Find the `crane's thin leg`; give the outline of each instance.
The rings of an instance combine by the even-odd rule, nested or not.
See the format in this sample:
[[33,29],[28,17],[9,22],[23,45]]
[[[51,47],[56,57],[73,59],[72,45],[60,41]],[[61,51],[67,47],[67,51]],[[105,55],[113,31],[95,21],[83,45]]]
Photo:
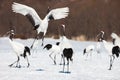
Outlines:
[[90,56],[92,56],[92,52],[94,51],[90,51]]
[[34,44],[37,39],[38,38],[35,38],[30,48],[32,49]]
[[17,61],[14,62],[8,66],[12,67]]
[[67,59],[67,72],[69,72],[69,59]]
[[42,38],[42,42],[41,46],[45,45],[44,44],[44,35]]
[[16,61],[9,65],[11,68],[16,62],[16,68],[18,65],[19,59],[19,55],[17,58],[18,58],[17,61]]
[[91,51],[90,52],[90,59],[92,59],[93,50]]
[[88,58],[88,54],[89,54],[87,51],[86,55],[86,59],[85,60],[89,59]]
[[[111,70],[113,62],[114,62],[115,56],[113,55],[111,56],[110,57],[110,66],[109,70]],[[112,60],[112,58],[113,58],[113,59]]]
[[63,71],[64,73],[65,63],[65,57],[63,55]]
[[17,59],[16,67],[20,68],[21,66],[19,60],[20,62],[20,57],[18,55],[18,61]]
[[61,54],[61,58],[60,65],[62,65],[63,58],[63,54]]
[[55,65],[56,63],[56,62],[52,57],[51,55],[53,54],[53,51],[49,56],[53,61]]
[[110,56],[110,65],[109,70],[111,70],[112,64],[111,65],[112,61],[112,56]]
[[31,66],[30,65],[27,55],[26,58],[28,65],[27,67]]
[[54,57],[54,63],[56,66],[56,54]]

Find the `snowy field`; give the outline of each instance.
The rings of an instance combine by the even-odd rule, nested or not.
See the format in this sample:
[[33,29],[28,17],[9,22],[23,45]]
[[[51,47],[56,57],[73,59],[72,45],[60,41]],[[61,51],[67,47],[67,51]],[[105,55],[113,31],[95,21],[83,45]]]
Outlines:
[[[57,65],[54,65],[52,61],[49,57],[49,53],[51,52],[42,49],[44,48],[40,46],[41,44],[35,49],[37,50],[33,52],[33,50],[31,51],[32,55],[29,58],[30,64],[31,64],[29,68],[26,68],[27,64],[25,59],[23,58],[22,57],[20,62],[22,66],[23,67],[19,68],[9,67],[8,65],[15,61],[17,58],[15,54],[12,49],[10,44],[8,38],[4,37],[6,38],[0,38],[0,80],[120,80],[120,59],[118,58],[115,59],[112,70],[108,70],[109,66],[109,58],[108,54],[105,50],[104,47],[102,47],[101,52],[101,54],[97,54],[95,51],[92,56],[93,57],[88,57],[87,61],[85,58],[85,56],[83,56],[83,49],[90,44],[96,45],[96,42],[86,42],[74,41],[70,41],[73,46],[74,51],[73,62],[74,63],[70,62],[70,73],[61,73],[63,65],[59,65],[60,61],[60,55],[57,55]],[[15,41],[25,44],[28,46],[30,46],[33,41],[33,39],[24,40],[16,39]],[[56,41],[60,41],[58,40],[47,38],[45,38],[45,44],[50,43],[55,44]]]

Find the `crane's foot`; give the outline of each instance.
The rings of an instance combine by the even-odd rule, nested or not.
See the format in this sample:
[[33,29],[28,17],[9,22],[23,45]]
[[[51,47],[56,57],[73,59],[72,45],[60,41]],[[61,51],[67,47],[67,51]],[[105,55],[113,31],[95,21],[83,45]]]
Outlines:
[[41,46],[44,46],[42,42]]
[[28,69],[30,65],[29,62],[27,67]]
[[14,64],[11,64],[7,66],[11,67],[14,66],[12,65]]
[[21,68],[21,65],[16,65],[15,68]]
[[56,65],[56,62],[54,60],[54,65]]
[[110,70],[111,70],[111,68],[107,69]]
[[63,65],[61,62],[59,65]]

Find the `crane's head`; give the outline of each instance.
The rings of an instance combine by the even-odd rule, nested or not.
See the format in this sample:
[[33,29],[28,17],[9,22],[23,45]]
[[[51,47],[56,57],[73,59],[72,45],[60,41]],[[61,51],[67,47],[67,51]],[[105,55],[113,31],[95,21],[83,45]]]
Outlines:
[[104,36],[104,31],[102,31],[101,32]]
[[47,14],[50,12],[50,7],[48,5]]
[[13,38],[15,34],[14,35],[14,30],[10,30],[8,33],[9,35],[9,37],[12,41],[12,37]]
[[63,24],[61,24],[64,29],[65,27],[65,25]]

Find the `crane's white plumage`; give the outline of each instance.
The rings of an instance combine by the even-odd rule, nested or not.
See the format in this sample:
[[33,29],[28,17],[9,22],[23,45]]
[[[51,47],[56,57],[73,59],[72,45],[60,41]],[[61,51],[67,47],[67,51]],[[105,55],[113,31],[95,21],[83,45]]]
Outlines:
[[115,45],[118,45],[120,48],[120,38],[116,33],[112,33],[111,36],[114,40],[115,38]]
[[111,36],[113,38],[118,38],[117,34],[116,33],[112,33]]
[[[48,13],[43,20],[39,17],[37,13],[33,8],[22,4],[16,3],[15,2],[12,4],[12,8],[13,12],[21,14],[27,17],[34,27],[34,30],[37,30],[37,34],[40,34],[41,31],[41,37],[43,42],[44,38],[44,37],[46,34],[48,26],[48,21],[52,19],[57,20],[57,19],[61,19],[67,17],[69,13],[69,8],[67,7],[54,9],[48,12]],[[43,46],[43,43],[42,44]]]
[[27,57],[27,52],[30,56],[31,52],[30,54],[30,48],[26,46],[21,43],[17,42],[13,40],[14,35],[14,31],[12,29],[11,32],[10,30],[8,34],[10,34],[9,39],[9,41],[13,49],[13,50],[17,56],[17,61],[16,61],[9,65],[10,67],[13,66],[16,62],[16,67],[20,67],[20,63],[19,62],[20,60],[20,56],[25,57],[23,58],[27,58],[28,67],[27,65],[28,68],[29,66],[30,65]]
[[28,14],[30,14],[34,20],[35,24],[34,26],[35,26],[41,23],[41,19],[33,8],[27,6],[22,4],[16,3],[14,2],[12,6],[12,8],[13,12],[21,14],[25,16]]
[[63,71],[64,73],[65,63],[65,57],[67,61],[67,72],[69,72],[69,61],[73,61],[72,57],[74,52],[72,46],[67,38],[65,34],[65,25],[62,24],[61,28],[62,26],[62,32],[63,34],[60,39],[61,40],[60,43],[60,48],[62,52],[61,56],[62,56],[61,62],[63,58]]
[[86,60],[88,57],[88,55],[92,56],[92,55],[95,50],[95,46],[93,45],[88,45],[83,51],[83,55],[86,55]]
[[62,52],[64,48],[72,48],[72,46],[69,41],[66,37],[67,36],[61,36],[60,41],[60,47]]
[[51,10],[47,15],[46,17],[49,19],[49,15],[50,17],[52,15],[55,20],[67,17],[69,13],[67,12],[69,12],[69,8],[67,7],[63,8],[60,8]]
[[56,53],[54,54],[59,53],[60,53],[60,49],[59,45],[52,45],[52,49],[51,47],[50,51]]
[[[106,50],[110,57],[110,65],[109,70],[111,70],[113,62],[114,62],[115,56],[115,54],[118,58],[119,54],[119,47],[114,45],[114,40],[117,36],[117,35],[113,33],[114,34],[111,34],[112,39],[113,37],[113,43],[108,43],[107,40],[106,42],[102,36],[101,40]],[[101,35],[104,36],[104,35],[105,34]],[[104,32],[103,31],[103,33],[104,33]]]
[[86,53],[89,53],[93,51],[94,49],[95,51],[95,46],[93,45],[89,45],[84,49],[86,49]]
[[38,31],[38,35],[41,31],[42,33],[43,31],[45,36],[48,26],[48,21],[50,20],[50,16],[51,17],[56,20],[59,19],[61,19],[67,17],[69,13],[69,8],[67,7],[63,8],[59,8],[51,10],[46,16],[43,20],[39,17],[36,11],[32,8],[28,6],[22,4],[16,3],[15,2],[12,4],[12,8],[13,12],[19,13],[25,16],[28,15],[30,15],[32,18],[34,22],[33,24],[32,22],[33,26],[38,26],[37,33]]
[[95,46],[94,45],[90,45],[86,47],[86,52],[90,52],[88,51],[93,50],[95,49]]
[[23,44],[13,41],[12,42],[9,38],[9,41],[11,45],[15,52],[15,54],[16,52],[18,56],[19,55],[23,53],[24,51],[25,46]]
[[62,52],[64,48],[72,48],[72,46],[69,41],[69,40],[65,35],[65,25],[63,23],[61,27],[62,27],[62,30],[63,36],[60,37],[60,46]]
[[19,55],[24,53],[24,50],[25,46],[21,43],[17,42],[12,39],[15,34],[14,35],[14,30],[12,30],[7,33],[10,34],[9,41],[14,51],[17,55],[18,57]]
[[115,46],[111,43],[106,42],[108,41],[102,40],[104,46],[107,51],[108,51],[109,55],[112,55],[112,48]]
[[[45,49],[45,48],[51,52],[49,55],[49,56],[54,62],[55,65],[56,63],[56,55],[61,53],[60,52],[59,42],[57,42],[56,45],[50,44],[45,45],[43,49]],[[53,58],[52,56],[53,54]]]
[[[24,56],[22,57],[27,58],[28,67],[27,65],[28,68],[30,64],[29,63],[27,55],[28,56],[26,53],[28,49],[28,47],[23,45],[24,44],[18,43],[20,42],[16,42],[14,41],[9,39],[9,41],[13,49],[13,50],[17,56],[18,59],[16,59],[18,60],[13,63],[9,65],[10,67],[14,65],[16,62],[16,67],[20,67],[19,68],[21,67],[19,62],[20,58],[20,56]],[[28,51],[28,52],[30,56],[30,51]],[[29,50],[30,50],[30,49],[29,48]]]
[[113,62],[114,62],[115,56],[116,54],[116,57],[119,57],[120,48],[119,47],[120,43],[119,42],[120,40],[118,36],[116,35],[118,34],[112,33],[111,36],[113,39],[113,44],[109,44],[104,40],[103,39],[103,43],[106,49],[109,53],[110,57],[110,65],[109,70],[111,70]]

